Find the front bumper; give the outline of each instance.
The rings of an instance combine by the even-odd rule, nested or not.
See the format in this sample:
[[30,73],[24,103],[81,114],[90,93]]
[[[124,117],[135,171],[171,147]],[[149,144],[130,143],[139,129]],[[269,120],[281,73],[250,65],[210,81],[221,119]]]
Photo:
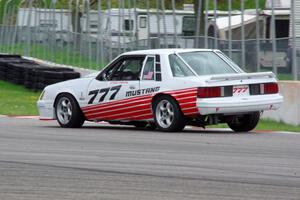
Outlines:
[[50,120],[55,119],[54,111],[53,102],[51,102],[43,100],[39,100],[37,103],[37,105],[40,117],[40,120]]
[[238,97],[211,98],[197,99],[197,106],[198,110],[201,115],[216,114],[227,114],[244,113],[258,111],[270,110],[274,110],[278,109],[283,101],[283,97],[278,94],[273,94],[269,95],[258,95]]

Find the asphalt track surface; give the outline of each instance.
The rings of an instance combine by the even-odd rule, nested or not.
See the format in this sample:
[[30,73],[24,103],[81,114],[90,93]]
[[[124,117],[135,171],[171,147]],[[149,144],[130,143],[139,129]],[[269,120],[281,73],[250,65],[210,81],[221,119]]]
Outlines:
[[107,200],[118,199],[138,200],[143,199],[181,199],[235,199],[239,200],[248,199],[278,199],[282,200],[291,199],[300,199],[300,134],[270,133],[233,133],[229,131],[207,131],[196,129],[187,129],[180,133],[164,133],[127,127],[96,124],[87,124],[81,129],[60,129],[54,121],[42,122],[35,119],[19,119],[0,117],[0,200],[10,199],[35,200],[71,199],[94,200],[103,199]]

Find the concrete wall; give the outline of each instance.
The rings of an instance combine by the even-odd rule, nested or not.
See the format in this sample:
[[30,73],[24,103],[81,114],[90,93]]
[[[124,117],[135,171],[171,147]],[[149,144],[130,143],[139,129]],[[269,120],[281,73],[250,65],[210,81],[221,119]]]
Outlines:
[[271,119],[275,121],[282,122],[293,125],[300,125],[300,81],[281,81],[279,82],[280,90],[280,94],[282,94],[284,98],[284,101],[279,110],[273,111],[265,111],[262,117],[262,118],[267,119]]

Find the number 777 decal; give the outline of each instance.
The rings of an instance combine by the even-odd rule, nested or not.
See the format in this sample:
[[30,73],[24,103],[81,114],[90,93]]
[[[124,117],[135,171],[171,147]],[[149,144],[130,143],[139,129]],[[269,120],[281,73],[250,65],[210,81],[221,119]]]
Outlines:
[[248,87],[246,86],[242,87],[239,87],[233,88],[233,93],[235,94],[239,93],[243,93],[247,91],[248,89]]
[[107,93],[111,93],[110,98],[109,96],[109,100],[113,100],[115,98],[121,87],[121,85],[116,86],[112,87],[111,87],[99,89],[90,91],[88,94],[88,95],[92,95],[92,96],[89,101],[88,104],[92,104],[97,96],[99,95],[97,94],[101,94],[100,98],[98,102],[100,102],[104,101],[105,97],[109,94]]

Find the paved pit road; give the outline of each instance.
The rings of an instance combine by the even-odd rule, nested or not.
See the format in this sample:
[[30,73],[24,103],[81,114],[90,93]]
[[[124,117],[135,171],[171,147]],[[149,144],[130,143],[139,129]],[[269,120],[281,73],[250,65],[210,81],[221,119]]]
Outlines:
[[235,199],[239,200],[246,199],[300,199],[300,134],[262,133],[243,133],[239,134],[221,131],[206,131],[194,129],[187,129],[181,133],[164,133],[125,127],[96,124],[87,124],[81,129],[60,129],[55,122],[43,122],[33,119],[19,119],[0,117],[0,200],[23,199],[29,200],[58,199],[85,199],[126,199],[131,200],[152,199]]

